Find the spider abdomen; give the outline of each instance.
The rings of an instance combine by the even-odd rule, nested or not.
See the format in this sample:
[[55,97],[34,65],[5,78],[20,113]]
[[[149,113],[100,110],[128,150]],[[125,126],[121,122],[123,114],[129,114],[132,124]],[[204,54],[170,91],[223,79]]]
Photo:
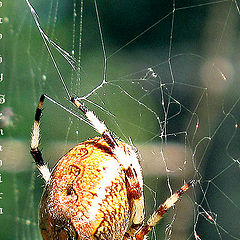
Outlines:
[[128,227],[131,216],[131,205],[128,198],[125,173],[109,147],[102,138],[93,138],[78,145],[72,149],[63,157],[59,161],[46,185],[42,198],[40,206],[40,228],[42,233],[43,239],[100,239],[107,240],[122,239]]

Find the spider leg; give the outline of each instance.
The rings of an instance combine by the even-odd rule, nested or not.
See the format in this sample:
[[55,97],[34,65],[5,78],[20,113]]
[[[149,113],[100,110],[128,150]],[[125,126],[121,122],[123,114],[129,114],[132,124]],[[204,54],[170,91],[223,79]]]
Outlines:
[[131,223],[130,227],[124,237],[126,238],[126,236],[133,237],[138,229],[142,226],[144,218],[144,203],[142,175],[140,179],[134,167],[131,164],[125,172],[126,176],[126,183],[128,195],[129,200],[132,207],[132,214],[131,219],[132,225]]
[[[143,240],[144,238],[151,230],[161,219],[162,217],[168,210],[169,209],[175,205],[175,204],[180,198],[184,192],[186,192],[193,183],[195,181],[191,180],[186,184],[180,188],[180,189],[171,196],[161,205],[158,208],[150,217],[147,222],[147,224],[143,226],[136,232],[134,240]],[[128,239],[127,237],[126,240]]]
[[49,170],[46,164],[43,159],[41,151],[39,148],[40,134],[40,119],[42,112],[42,108],[45,96],[43,94],[40,98],[40,100],[37,108],[35,114],[35,118],[32,132],[31,143],[31,148],[30,152],[38,168],[46,182],[47,182],[51,175]]
[[76,107],[82,111],[93,126],[97,132],[101,135],[111,148],[113,150],[115,150],[118,146],[118,145],[113,136],[104,123],[105,122],[100,121],[94,113],[93,111],[88,110],[88,109],[85,105],[75,98],[71,98],[71,100],[76,106]]
[[104,122],[100,121],[93,111],[91,111],[82,103],[76,98],[71,98],[71,100],[77,108],[81,110],[95,129],[103,138],[110,147],[115,155],[118,159],[123,167],[124,170],[127,170],[133,161],[133,166],[136,170],[137,176],[140,176],[141,172],[141,170],[137,167],[139,164],[138,160],[137,155],[134,151],[134,149],[130,149],[126,151],[121,147],[120,147],[112,134],[108,129],[104,123]]
[[120,147],[112,134],[108,129],[104,123],[98,119],[96,115],[91,111],[82,103],[76,98],[71,98],[71,100],[76,106],[76,107],[82,111],[98,133],[102,135],[103,138],[111,148],[113,152],[117,158],[125,172],[126,176],[126,180],[128,196],[130,200],[133,209],[131,218],[132,224],[129,229],[127,233],[130,236],[134,236],[135,233],[143,223],[144,215],[144,205],[143,188],[142,171],[139,163],[137,154],[131,146],[127,149]]

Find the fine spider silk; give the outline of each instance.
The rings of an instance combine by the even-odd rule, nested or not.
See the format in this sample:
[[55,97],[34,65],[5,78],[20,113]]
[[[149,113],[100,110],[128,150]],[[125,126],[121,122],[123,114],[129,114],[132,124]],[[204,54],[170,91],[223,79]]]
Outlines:
[[[76,107],[81,111],[86,118],[87,123],[93,127],[100,136],[84,141],[73,148],[60,159],[54,169],[50,171],[45,163],[41,152],[39,148],[40,134],[40,118],[42,114],[43,103],[45,98],[66,110],[70,112],[69,110],[47,95],[42,95],[36,110],[31,142],[31,153],[40,172],[46,183],[40,204],[39,215],[39,226],[44,240],[68,239],[87,240],[140,240],[145,239],[150,231],[160,220],[165,212],[176,203],[184,192],[192,185],[193,181],[189,181],[170,197],[161,205],[157,209],[144,224],[144,199],[142,169],[139,162],[139,156],[136,148],[116,138],[107,127],[104,122],[100,121],[93,111],[90,111],[79,98],[71,96],[60,74],[59,75],[68,98],[72,103]],[[26,0],[32,15],[44,41],[57,47],[60,52],[64,51],[48,38],[40,26],[36,12],[28,0]],[[106,57],[103,42],[102,43],[105,62],[103,83],[105,81],[106,67]],[[46,45],[48,51],[57,70],[59,70],[50,50]],[[102,35],[100,30],[101,41]]]

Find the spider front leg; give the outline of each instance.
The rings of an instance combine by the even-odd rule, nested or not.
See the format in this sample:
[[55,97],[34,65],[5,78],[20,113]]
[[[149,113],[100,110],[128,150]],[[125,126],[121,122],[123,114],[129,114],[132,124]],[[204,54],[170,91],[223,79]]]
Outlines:
[[131,220],[132,224],[129,229],[125,235],[126,237],[128,236],[133,237],[138,229],[142,226],[143,221],[144,217],[144,207],[143,186],[143,182],[142,171],[141,167],[139,163],[138,156],[133,147],[129,146],[125,148],[121,147],[117,142],[112,134],[108,129],[104,123],[98,119],[96,115],[91,111],[81,102],[76,98],[72,98],[71,100],[78,109],[82,111],[93,126],[99,134],[101,134],[103,138],[109,146],[121,165],[123,170],[125,171],[126,179],[127,192],[131,207]]
[[92,125],[99,134],[102,135],[103,138],[107,143],[113,151],[118,147],[118,145],[115,139],[104,123],[105,122],[100,121],[93,111],[91,111],[81,102],[76,98],[72,97],[71,100],[74,105],[81,111],[82,111]]
[[46,182],[49,180],[51,174],[46,164],[43,159],[41,151],[39,148],[40,134],[40,119],[42,112],[42,108],[45,96],[43,95],[42,95],[38,104],[38,106],[36,110],[34,123],[32,132],[31,143],[31,148],[30,152],[33,157],[38,168],[42,175],[42,176]]

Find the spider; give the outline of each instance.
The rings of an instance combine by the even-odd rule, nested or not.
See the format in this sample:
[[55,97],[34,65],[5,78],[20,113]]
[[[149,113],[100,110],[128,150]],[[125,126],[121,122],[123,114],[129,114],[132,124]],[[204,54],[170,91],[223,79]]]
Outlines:
[[46,183],[40,204],[39,217],[39,225],[42,237],[45,240],[49,239],[60,240],[67,239],[88,240],[139,240],[146,239],[146,237],[151,230],[159,221],[165,212],[175,204],[183,193],[192,185],[193,181],[190,181],[171,196],[151,215],[146,224],[144,224],[144,206],[143,183],[142,169],[139,163],[139,156],[135,147],[129,145],[120,140],[116,139],[104,123],[77,98],[71,98],[71,102],[80,110],[95,129],[102,136],[90,139],[83,142],[73,148],[60,159],[51,173],[43,159],[39,146],[40,119],[42,112],[43,103],[45,98],[52,99],[46,95],[42,95],[36,110],[31,142],[31,153],[39,170]]

